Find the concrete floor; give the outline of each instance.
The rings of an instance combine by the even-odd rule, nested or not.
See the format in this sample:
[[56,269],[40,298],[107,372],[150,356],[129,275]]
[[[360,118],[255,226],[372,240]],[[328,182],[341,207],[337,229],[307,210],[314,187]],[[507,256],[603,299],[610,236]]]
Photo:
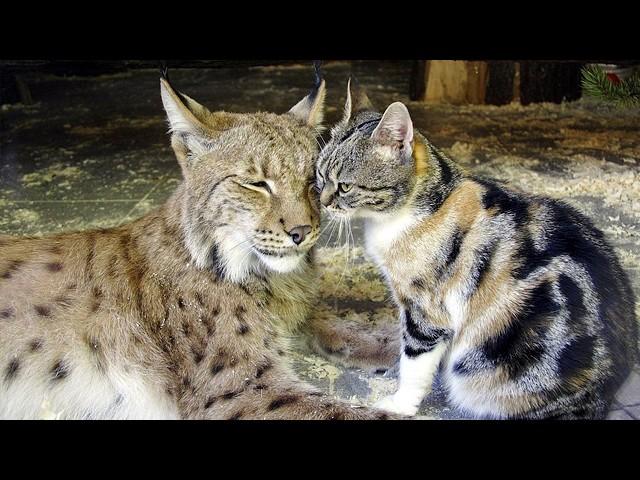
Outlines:
[[[25,78],[37,103],[31,106],[3,105],[0,111],[0,233],[34,234],[112,226],[140,216],[164,201],[180,180],[180,172],[170,149],[160,97],[157,71],[142,71],[90,78],[31,75]],[[338,62],[324,65],[328,88],[327,121],[330,126],[340,116],[348,74],[354,73],[379,109],[396,100],[407,102],[416,127],[469,170],[503,179],[522,189],[564,199],[589,215],[611,240],[632,280],[636,294],[640,299],[640,110],[619,110],[582,100],[573,104],[494,107],[484,106],[430,106],[407,101],[409,64],[405,62]],[[310,68],[306,66],[203,70],[177,70],[171,73],[176,87],[213,109],[243,112],[261,110],[284,112],[304,95],[312,82]],[[376,323],[394,321],[396,315],[387,291],[374,266],[366,260],[359,244],[361,229],[357,222],[353,226],[356,248],[340,248],[346,238],[328,229],[320,240],[323,300],[316,314]],[[336,367],[302,348],[294,356],[300,374],[333,395],[359,403],[370,403],[395,389],[394,374],[379,375],[361,370]],[[609,419],[640,419],[640,370],[639,366],[620,391]],[[421,409],[421,418],[461,418],[460,413],[448,406],[437,381],[433,393],[426,399]]]

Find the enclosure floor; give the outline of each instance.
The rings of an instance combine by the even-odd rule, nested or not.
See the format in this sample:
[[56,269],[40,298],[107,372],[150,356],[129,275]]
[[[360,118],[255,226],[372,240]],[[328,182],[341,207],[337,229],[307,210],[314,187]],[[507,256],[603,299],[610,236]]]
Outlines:
[[[4,106],[0,112],[0,233],[35,234],[113,226],[135,219],[164,201],[180,181],[180,171],[169,146],[156,71],[137,71],[132,73],[88,78],[26,77],[36,104],[31,106]],[[408,63],[346,62],[325,65],[328,90],[327,124],[332,125],[341,113],[348,74],[355,74],[379,109],[396,100],[407,102],[417,129],[469,170],[508,181],[519,189],[564,199],[591,217],[612,242],[640,297],[640,111],[618,110],[585,101],[560,105],[488,107],[429,106],[407,100],[409,67]],[[311,83],[310,68],[306,66],[174,71],[171,76],[176,87],[213,109],[243,112],[262,110],[285,112],[306,93]],[[349,251],[341,247],[346,237],[328,228],[319,242],[322,273],[322,302],[317,313],[367,322],[392,322],[397,314],[374,266],[362,255],[360,224],[352,224],[356,247]],[[331,365],[302,347],[294,353],[299,374],[332,395],[365,405],[395,390],[396,380],[391,372],[384,375]],[[638,366],[619,392],[609,419],[640,419],[640,370]],[[421,418],[462,418],[461,414],[449,406],[437,381],[433,393],[422,403]]]

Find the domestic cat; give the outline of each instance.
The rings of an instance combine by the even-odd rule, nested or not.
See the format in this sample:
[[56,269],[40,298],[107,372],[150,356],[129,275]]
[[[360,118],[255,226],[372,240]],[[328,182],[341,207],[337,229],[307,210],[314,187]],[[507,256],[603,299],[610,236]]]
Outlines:
[[335,215],[364,218],[366,251],[382,272],[398,306],[402,332],[398,391],[377,404],[379,408],[406,415],[415,415],[439,368],[450,402],[475,418],[558,418],[604,418],[617,389],[626,378],[637,356],[637,331],[634,296],[627,277],[613,251],[589,219],[570,206],[557,200],[518,192],[501,183],[469,174],[414,129],[407,107],[396,101],[381,115],[375,111],[365,93],[349,85],[343,119],[332,129],[330,141],[322,150],[315,170],[322,205]]
[[390,415],[368,408],[358,408],[325,396],[296,376],[287,355],[290,337],[307,318],[314,293],[313,246],[318,237],[320,220],[317,194],[313,191],[314,167],[319,147],[316,139],[322,118],[326,84],[319,77],[312,92],[285,114],[212,112],[174,89],[166,77],[160,80],[162,101],[169,120],[172,146],[183,173],[183,181],[165,204],[134,222],[113,228],[36,237],[0,237],[0,418],[122,419],[380,419]]

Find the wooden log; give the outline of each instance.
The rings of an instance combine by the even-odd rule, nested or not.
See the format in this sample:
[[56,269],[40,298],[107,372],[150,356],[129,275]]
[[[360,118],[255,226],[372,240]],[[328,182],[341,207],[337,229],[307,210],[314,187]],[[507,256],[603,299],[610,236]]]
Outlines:
[[488,73],[486,90],[485,103],[495,105],[504,105],[513,101],[514,97],[514,82],[516,70],[516,66],[515,62],[499,61],[488,62]]
[[426,79],[425,75],[426,71],[426,60],[414,60],[412,63],[412,69],[410,78],[409,95],[410,100],[423,100],[425,95],[426,87]]
[[520,94],[520,62],[516,62],[515,65],[514,81],[513,90],[513,101],[517,103],[521,103]]
[[420,65],[415,65],[412,76],[411,99],[421,99],[431,103],[474,104],[487,104],[502,105],[519,100],[524,106],[531,103],[572,101],[581,97],[580,85],[582,62],[540,62],[536,61],[512,62],[492,62],[440,61],[426,61],[424,65],[425,90],[421,97],[417,84],[420,74]]
[[580,74],[582,64],[575,62],[540,62],[526,61],[520,63],[520,92],[521,104],[526,105],[531,103],[548,102],[559,103],[578,99],[581,95]]
[[474,104],[481,104],[485,102],[487,71],[487,63],[478,61],[461,61],[434,60],[428,61],[425,69],[426,85],[425,100],[429,103]]

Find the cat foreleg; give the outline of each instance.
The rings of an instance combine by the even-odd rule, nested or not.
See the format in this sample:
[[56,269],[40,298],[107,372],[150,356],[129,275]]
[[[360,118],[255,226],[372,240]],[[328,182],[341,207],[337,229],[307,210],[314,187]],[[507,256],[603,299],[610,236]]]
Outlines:
[[446,348],[446,342],[440,341],[431,350],[414,356],[409,356],[406,352],[402,353],[400,360],[399,389],[394,394],[384,398],[375,405],[379,409],[402,415],[412,416],[416,414],[423,399],[430,390],[437,370]]

